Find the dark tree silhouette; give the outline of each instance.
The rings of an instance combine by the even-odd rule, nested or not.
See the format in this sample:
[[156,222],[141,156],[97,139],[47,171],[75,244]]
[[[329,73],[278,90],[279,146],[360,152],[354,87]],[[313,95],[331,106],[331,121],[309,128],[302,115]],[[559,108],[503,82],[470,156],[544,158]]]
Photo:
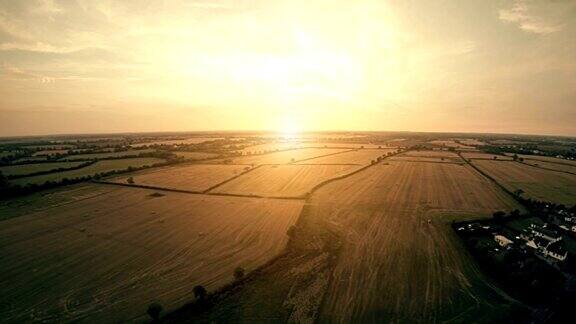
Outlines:
[[245,269],[241,267],[237,267],[234,271],[234,278],[237,280],[242,279],[244,277],[245,273]]
[[155,321],[158,321],[160,317],[160,313],[161,313],[163,308],[162,307],[159,303],[153,303],[149,305],[147,311],[148,315]]
[[203,300],[206,296],[207,294],[207,290],[201,285],[196,285],[193,289],[193,291],[195,298],[199,300]]

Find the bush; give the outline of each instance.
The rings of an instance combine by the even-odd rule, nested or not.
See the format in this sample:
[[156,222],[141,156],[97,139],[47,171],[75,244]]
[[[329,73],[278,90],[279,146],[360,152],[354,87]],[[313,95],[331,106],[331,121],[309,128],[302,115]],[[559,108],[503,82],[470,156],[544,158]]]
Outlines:
[[243,278],[245,274],[245,270],[241,267],[237,267],[234,271],[234,278],[237,280],[239,280]]
[[196,299],[201,300],[202,300],[206,297],[207,293],[207,291],[202,285],[198,285],[193,288],[193,292]]
[[159,303],[153,303],[149,305],[147,310],[147,314],[155,321],[159,320],[160,316],[160,312],[161,313],[163,308],[162,307]]

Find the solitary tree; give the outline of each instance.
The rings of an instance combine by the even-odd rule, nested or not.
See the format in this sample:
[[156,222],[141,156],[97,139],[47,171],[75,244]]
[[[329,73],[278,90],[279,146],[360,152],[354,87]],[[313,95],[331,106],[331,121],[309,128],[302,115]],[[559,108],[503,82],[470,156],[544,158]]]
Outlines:
[[160,304],[155,302],[149,305],[147,311],[148,315],[154,320],[152,321],[158,321],[163,308],[162,307]]
[[245,273],[245,272],[244,268],[240,267],[237,267],[234,271],[234,276],[236,280],[242,279],[244,277]]
[[133,183],[135,182],[133,177],[129,177],[127,180],[127,183],[131,184],[135,184]]
[[206,297],[207,293],[207,291],[202,285],[198,285],[193,288],[193,292],[196,299],[201,300],[202,300]]

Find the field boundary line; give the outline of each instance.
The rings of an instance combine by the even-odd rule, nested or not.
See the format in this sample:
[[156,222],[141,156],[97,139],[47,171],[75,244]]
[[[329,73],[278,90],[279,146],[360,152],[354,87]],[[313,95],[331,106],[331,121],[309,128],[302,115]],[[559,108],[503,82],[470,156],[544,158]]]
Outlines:
[[431,163],[448,164],[463,165],[466,163],[464,162],[452,162],[434,161],[425,161],[411,160],[407,159],[405,160],[396,160],[392,159],[389,161],[396,162],[404,162],[423,163]]
[[544,159],[530,158],[524,157],[524,160],[529,160],[541,162],[544,162],[556,164],[569,166],[576,167],[576,165],[574,164],[563,162],[556,161],[542,160]]
[[359,149],[349,149],[351,150],[347,150],[339,152],[331,153],[314,157],[298,160],[293,161],[295,162],[286,163],[289,164],[293,164],[298,163],[304,161],[312,160],[318,158],[320,158],[328,156],[336,155],[349,152],[361,150]]
[[500,183],[494,178],[482,170],[477,166],[462,157],[460,153],[458,153],[463,160],[464,160],[466,164],[470,166],[479,173],[483,176],[488,179],[495,184],[506,193],[509,195],[522,206],[526,208],[528,208],[527,207],[523,201],[516,195],[511,191],[503,185]]
[[304,200],[304,198],[300,197],[267,196],[242,194],[222,193],[207,193],[199,191],[195,191],[182,189],[169,188],[152,186],[144,185],[132,184],[104,181],[92,180],[93,183],[109,185],[135,188],[153,190],[182,193],[186,194],[199,195],[222,196],[247,198],[268,199],[295,200]]
[[[540,167],[542,166],[532,165],[524,162],[518,161],[514,161],[521,164],[544,170],[569,174],[574,175],[576,175],[576,173],[568,171],[552,169],[550,168]],[[534,160],[533,161],[545,162],[547,161]],[[563,165],[569,165],[567,164],[560,164]],[[576,170],[576,167],[575,168]]]
[[248,170],[246,170],[236,175],[217,184],[212,186],[207,189],[202,191],[202,193],[208,193],[212,190],[238,178],[241,176],[246,174],[263,166],[261,165],[259,165],[255,167],[252,167]]

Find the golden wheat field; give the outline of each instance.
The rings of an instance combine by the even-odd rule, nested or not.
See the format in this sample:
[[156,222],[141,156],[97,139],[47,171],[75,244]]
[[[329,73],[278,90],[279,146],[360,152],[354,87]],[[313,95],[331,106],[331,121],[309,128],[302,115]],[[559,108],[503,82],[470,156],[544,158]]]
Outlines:
[[333,148],[304,148],[300,149],[289,150],[265,154],[248,156],[237,157],[232,159],[232,163],[237,164],[257,165],[266,164],[286,164],[305,160],[322,156],[341,153],[342,152],[349,151],[349,149]]
[[0,278],[0,303],[2,307],[2,321],[15,323],[30,322],[106,322],[145,321],[146,306],[153,301],[159,301],[168,311],[193,299],[192,288],[200,283],[209,290],[213,290],[233,280],[233,271],[238,265],[249,271],[259,266],[282,251],[288,239],[287,230],[296,220],[302,208],[302,201],[222,197],[166,192],[106,185],[91,185],[97,187],[105,186],[106,190],[99,195],[3,221],[0,231],[0,257],[4,266]]
[[313,187],[327,180],[344,175],[357,170],[360,166],[350,165],[301,165],[292,164],[288,165],[270,165],[262,166],[220,186],[210,192],[260,196],[271,197],[300,197],[310,192]]
[[511,161],[513,158],[510,156],[502,155],[492,154],[477,152],[461,152],[462,156],[467,159],[476,159],[497,160],[504,160]]
[[571,205],[576,204],[576,175],[546,170],[516,162],[510,161],[504,161],[474,160],[471,162],[504,186],[511,191],[522,190],[524,197],[540,200]]
[[246,171],[247,165],[223,165],[201,164],[192,164],[194,165],[177,166],[133,173],[110,179],[109,181],[117,183],[128,184],[128,179],[132,178],[134,186],[140,185],[171,189],[183,190],[200,192],[208,189],[235,176],[237,176]]
[[506,303],[485,280],[447,225],[450,220],[489,216],[494,210],[509,210],[520,207],[488,180],[479,175],[471,167],[443,163],[391,162],[387,165],[378,165],[345,179],[327,184],[312,196],[310,218],[326,219],[344,239],[343,248],[328,288],[320,315],[320,322],[331,323],[370,322],[437,322],[457,318],[465,322],[477,320],[485,312],[497,312],[506,307]]
[[298,162],[298,164],[350,164],[365,165],[369,164],[374,160],[380,157],[384,156],[388,153],[394,153],[398,150],[394,149],[357,149],[355,150],[338,154],[321,157]]

